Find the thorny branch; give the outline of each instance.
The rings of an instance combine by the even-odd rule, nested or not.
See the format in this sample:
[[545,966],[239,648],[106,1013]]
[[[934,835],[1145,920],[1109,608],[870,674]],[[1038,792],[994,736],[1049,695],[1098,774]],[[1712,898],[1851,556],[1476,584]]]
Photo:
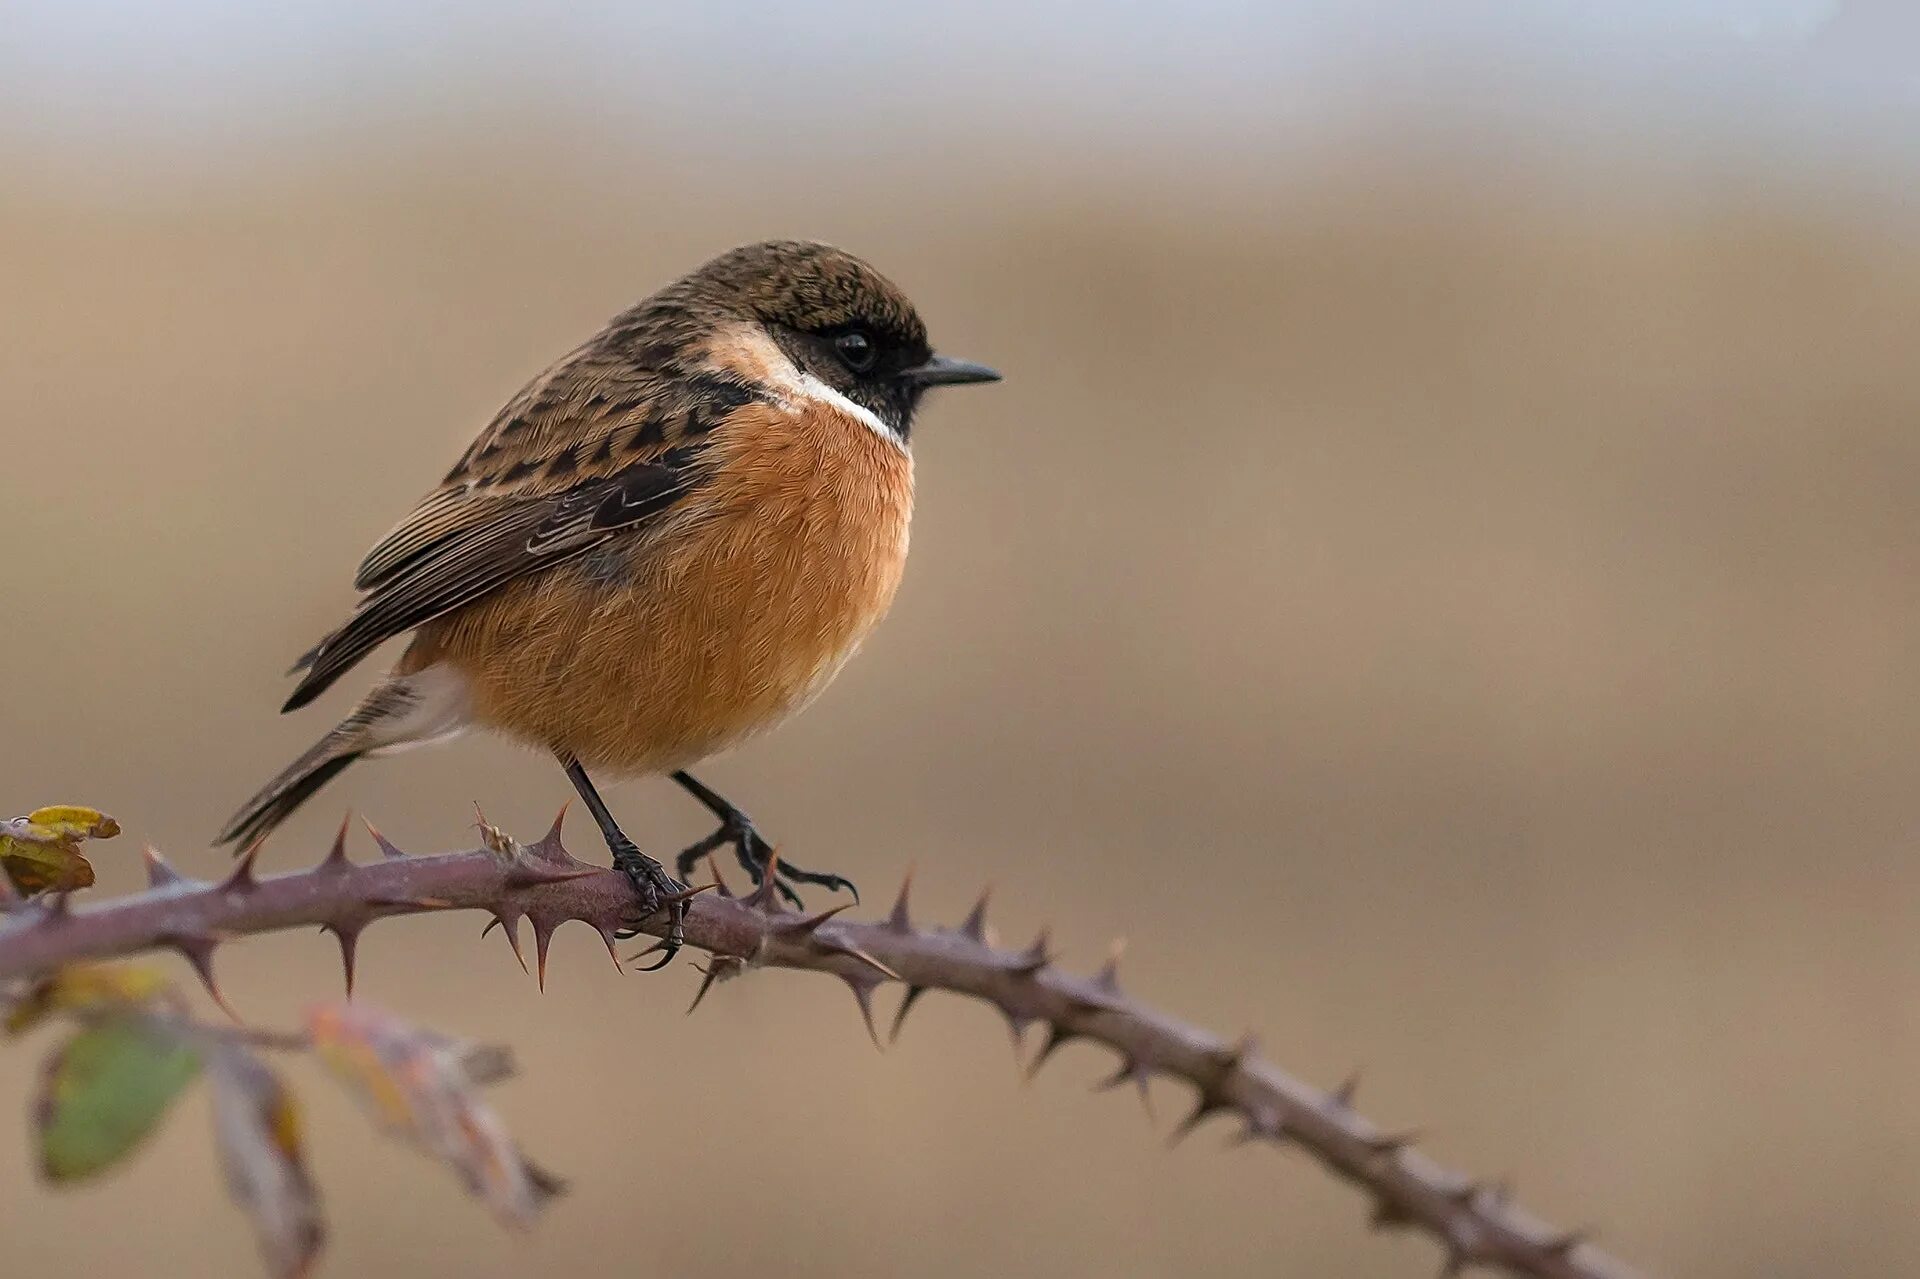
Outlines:
[[[789,911],[766,885],[745,897],[709,891],[687,901],[686,942],[713,955],[695,1005],[714,983],[762,966],[832,973],[849,987],[877,1045],[872,996],[886,982],[905,985],[892,1034],[921,995],[936,989],[986,1000],[1006,1015],[1018,1040],[1032,1024],[1046,1027],[1035,1070],[1061,1045],[1077,1038],[1104,1044],[1120,1056],[1108,1087],[1131,1083],[1143,1092],[1154,1074],[1185,1081],[1195,1089],[1195,1105],[1176,1130],[1176,1140],[1213,1115],[1235,1118],[1243,1140],[1296,1145],[1372,1199],[1372,1226],[1420,1229],[1444,1249],[1443,1277],[1476,1265],[1555,1279],[1618,1279],[1634,1272],[1574,1234],[1557,1230],[1515,1206],[1504,1187],[1478,1183],[1416,1152],[1409,1136],[1378,1128],[1355,1111],[1353,1083],[1321,1092],[1262,1058],[1250,1037],[1230,1043],[1131,999],[1119,987],[1114,959],[1090,978],[1057,968],[1045,932],[1024,950],[999,949],[987,933],[985,897],[957,929],[914,924],[905,883],[888,918],[872,923]],[[255,846],[219,884],[187,879],[148,848],[150,891],[97,905],[73,907],[65,894],[0,900],[0,983],[73,963],[170,948],[184,956],[219,1000],[212,959],[223,942],[243,935],[316,925],[337,938],[351,992],[357,938],[372,922],[392,916],[457,908],[491,913],[524,966],[520,925],[531,924],[542,985],[550,937],[562,923],[577,919],[598,930],[613,955],[616,931],[628,925],[637,900],[625,876],[575,860],[561,845],[559,821],[540,842],[523,846],[484,824],[482,848],[420,858],[404,854],[374,830],[381,860],[357,865],[345,855],[345,825],[322,863],[304,872],[258,878]],[[657,916],[640,927],[658,936],[665,922]]]

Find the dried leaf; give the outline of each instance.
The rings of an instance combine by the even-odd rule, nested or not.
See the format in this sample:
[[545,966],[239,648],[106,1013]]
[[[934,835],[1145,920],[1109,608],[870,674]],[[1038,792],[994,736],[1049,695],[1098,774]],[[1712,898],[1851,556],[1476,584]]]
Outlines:
[[469,1192],[482,1200],[503,1222],[515,1226],[529,1225],[547,1200],[560,1191],[560,1183],[524,1158],[493,1111],[482,1102],[477,1089],[509,1072],[500,1050],[442,1036],[360,1004],[319,1006],[309,1014],[308,1026],[320,1058],[384,1130],[433,1154],[456,1170]]
[[173,1100],[201,1069],[200,1052],[192,1042],[154,1021],[136,1016],[114,1016],[80,1029],[48,1058],[33,1110],[43,1176],[54,1182],[70,1182],[100,1173],[123,1159],[156,1127]]
[[140,1007],[175,1001],[174,984],[155,966],[138,963],[74,964],[26,984],[7,1002],[3,1024],[6,1032],[13,1035],[35,1027],[57,1012],[92,1011],[119,1006]]
[[78,806],[54,806],[38,809],[26,816],[0,822],[0,868],[16,889],[29,896],[47,891],[71,891],[91,886],[95,881],[94,869],[79,849],[82,842],[91,838],[110,838],[121,833],[118,822],[97,810]]
[[216,1135],[230,1195],[253,1221],[264,1260],[276,1279],[295,1279],[310,1272],[325,1239],[318,1195],[303,1161],[299,1111],[293,1098],[273,1072],[253,1054],[237,1044],[225,1043],[214,1050],[207,1064],[212,1084]]

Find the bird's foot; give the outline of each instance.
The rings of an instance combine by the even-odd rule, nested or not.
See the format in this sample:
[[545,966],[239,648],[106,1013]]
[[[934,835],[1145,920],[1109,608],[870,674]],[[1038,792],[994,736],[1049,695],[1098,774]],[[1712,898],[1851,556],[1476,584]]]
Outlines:
[[[715,831],[682,851],[676,861],[676,868],[681,876],[690,877],[700,860],[719,848],[730,845],[734,848],[737,860],[757,888],[765,880],[769,863],[773,861],[774,849],[743,813],[723,820]],[[782,861],[775,862],[774,883],[782,898],[796,909],[802,908],[803,902],[794,885],[805,884],[820,886],[832,891],[848,891],[857,905],[860,899],[856,884],[835,873],[810,871]]]
[[[657,961],[644,967],[641,971],[655,971],[670,963],[684,943],[685,885],[668,875],[661,863],[639,851],[632,843],[624,839],[611,842],[614,868],[626,875],[641,898],[642,908],[638,917],[645,919],[665,909],[668,914],[668,930],[656,947],[662,954]],[[623,939],[639,935],[641,929],[628,927],[615,935]]]

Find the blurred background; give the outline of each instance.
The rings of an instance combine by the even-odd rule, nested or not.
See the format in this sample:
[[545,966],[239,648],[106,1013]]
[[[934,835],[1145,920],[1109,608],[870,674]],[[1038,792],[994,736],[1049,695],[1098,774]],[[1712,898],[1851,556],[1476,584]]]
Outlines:
[[[823,237],[867,255],[918,300],[941,346],[1004,368],[1004,386],[938,399],[916,435],[921,489],[912,568],[890,623],[806,717],[709,768],[796,860],[847,871],[882,905],[912,863],[920,914],[954,920],[989,880],[1010,941],[1045,923],[1084,969],[1124,933],[1135,992],[1228,1035],[1255,1026],[1282,1066],[1326,1085],[1364,1067],[1363,1108],[1473,1173],[1512,1176],[1526,1204],[1658,1274],[1909,1274],[1920,1251],[1920,884],[1915,815],[1920,249],[1912,8],[1799,0],[1420,4],[770,5],[123,4],[6,0],[0,7],[0,415],[6,495],[0,811],[82,801],[117,814],[129,835],[100,850],[104,892],[134,887],[140,841],[208,874],[215,826],[365,687],[352,677],[316,712],[278,719],[286,664],[349,608],[352,566],[523,380],[633,300],[736,241]],[[471,917],[377,927],[362,946],[362,997],[452,1032],[513,1043],[526,1074],[496,1096],[531,1151],[575,1183],[533,1235],[504,1240],[447,1177],[370,1134],[322,1082],[306,1080],[338,1274],[978,1275],[1427,1275],[1438,1257],[1426,1241],[1366,1234],[1363,1202],[1292,1156],[1218,1147],[1224,1125],[1170,1152],[1130,1099],[1087,1092],[1110,1063],[1080,1046],[1023,1086],[991,1010],[931,999],[884,1057],[831,983],[772,973],[726,987],[684,1020],[697,972],[616,976],[589,931],[561,932],[545,997]],[[57,1195],[34,1186],[21,1106],[0,1107],[9,1264],[25,1273],[253,1274],[253,1242],[217,1183],[200,1100],[111,1185]],[[269,845],[277,869],[312,861],[349,807],[416,851],[470,845],[472,808],[531,836],[569,794],[551,764],[498,742],[474,740],[353,770]],[[249,941],[225,958],[231,1000],[264,1025],[338,992],[332,944],[306,934]],[[613,792],[628,829],[662,852],[703,833],[702,812],[661,782]],[[1157,1092],[1161,1135],[1186,1097]]]

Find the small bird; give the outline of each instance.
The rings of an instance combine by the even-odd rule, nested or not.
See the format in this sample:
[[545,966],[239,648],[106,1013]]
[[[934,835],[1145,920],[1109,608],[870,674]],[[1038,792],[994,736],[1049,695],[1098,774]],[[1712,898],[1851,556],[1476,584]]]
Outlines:
[[[669,775],[719,820],[719,828],[678,857],[682,877],[707,853],[729,844],[757,884],[767,874],[772,851],[746,814],[685,770],[801,709],[827,685],[890,606],[905,564],[913,491],[910,428],[925,391],[934,386],[999,381],[990,367],[934,354],[922,322],[904,293],[862,260],[825,244],[777,240],[735,248],[634,306],[527,384],[494,418],[438,486],[366,554],[354,582],[362,596],[350,617],[296,663],[301,678],[282,711],[306,706],[386,639],[413,633],[396,665],[335,728],[243,805],[219,835],[220,843],[254,843],[351,763],[486,727],[551,753],[564,769],[641,898],[643,919],[667,908],[670,921],[658,968],[683,942],[681,884],[623,834],[588,774]],[[797,882],[852,890],[845,879],[779,863],[775,883],[791,900]]]

